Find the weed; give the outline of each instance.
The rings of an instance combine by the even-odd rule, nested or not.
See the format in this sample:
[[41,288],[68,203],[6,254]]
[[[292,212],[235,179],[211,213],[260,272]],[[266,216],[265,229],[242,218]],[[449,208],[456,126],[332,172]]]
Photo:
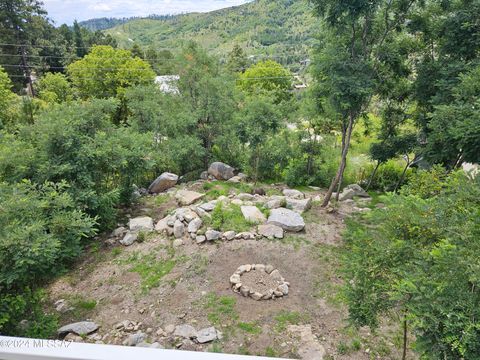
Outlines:
[[209,293],[207,297],[207,301],[205,305],[205,308],[210,311],[207,316],[208,320],[215,325],[231,323],[232,321],[236,321],[238,319],[238,315],[235,309],[236,301],[235,297],[225,296],[220,296],[220,297],[213,293]]
[[291,324],[294,325],[298,325],[304,318],[304,316],[298,312],[281,311],[275,318],[276,322],[276,327],[275,327],[278,332],[282,332],[286,330],[287,326],[287,325]]
[[239,328],[245,332],[249,333],[250,334],[258,334],[262,333],[262,329],[261,328],[258,324],[254,322],[254,323],[241,322],[237,324],[238,328]]
[[216,230],[221,231],[228,231],[232,230],[238,233],[241,232],[248,231],[254,224],[246,220],[241,211],[240,206],[231,204],[230,206],[226,207],[222,202],[218,202],[213,211],[212,212],[211,219],[206,222],[207,227],[209,226]]
[[268,357],[277,357],[280,355],[271,347],[267,347],[265,351],[265,356]]
[[116,247],[112,249],[111,254],[112,257],[116,257],[122,253],[123,249],[120,247]]
[[337,346],[337,352],[341,355],[345,355],[349,353],[350,351],[349,345],[342,341],[341,340]]

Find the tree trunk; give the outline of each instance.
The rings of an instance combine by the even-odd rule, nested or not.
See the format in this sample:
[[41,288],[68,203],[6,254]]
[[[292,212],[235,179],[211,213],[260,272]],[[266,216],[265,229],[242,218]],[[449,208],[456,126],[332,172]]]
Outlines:
[[380,165],[380,163],[378,160],[375,168],[373,172],[372,173],[366,188],[365,191],[367,191],[367,193],[372,183],[378,169]]
[[[348,126],[345,133],[345,138],[343,143],[342,154],[341,162],[339,168],[335,177],[331,184],[323,202],[321,207],[327,207],[331,199],[332,194],[334,190],[337,186],[343,176],[344,171],[346,167],[347,156],[350,144],[351,136],[353,130],[354,120],[354,114],[350,114],[349,119]],[[342,138],[343,140],[343,135]]]
[[407,350],[407,340],[408,342],[407,336],[408,334],[407,329],[408,331],[407,324],[407,318],[406,311],[404,315],[403,326],[403,349],[402,360],[406,360]]
[[407,163],[402,173],[401,177],[395,187],[394,191],[396,194],[399,188],[403,182],[406,174],[406,172],[411,164],[411,163],[408,157],[407,158]]

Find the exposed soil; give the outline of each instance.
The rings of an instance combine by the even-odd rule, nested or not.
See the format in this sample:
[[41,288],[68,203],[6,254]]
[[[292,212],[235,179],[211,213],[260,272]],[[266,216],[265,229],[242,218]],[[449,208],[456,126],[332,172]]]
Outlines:
[[261,293],[265,293],[269,290],[275,290],[281,282],[275,280],[268,274],[263,270],[252,270],[252,271],[242,274],[241,279],[242,283],[250,289],[255,292]]
[[[348,326],[348,314],[338,295],[342,281],[337,273],[345,217],[351,213],[351,205],[342,205],[338,210],[330,213],[316,204],[304,216],[307,225],[305,233],[289,234],[282,240],[237,240],[197,245],[194,240],[185,239],[185,245],[174,249],[171,245],[172,240],[163,235],[148,236],[146,240],[126,248],[120,246],[106,247],[97,252],[91,252],[77,268],[51,285],[49,291],[51,301],[76,297],[97,301],[96,307],[77,320],[91,319],[101,326],[99,332],[104,343],[121,344],[124,339],[113,337],[112,332],[118,323],[126,320],[141,322],[140,330],[147,333],[149,343],[157,341],[166,348],[178,348],[182,350],[213,351],[294,358],[298,358],[300,344],[298,335],[287,331],[288,325],[295,324],[311,325],[313,333],[326,351],[325,359],[400,359],[399,340],[402,332],[398,326],[386,323],[375,334],[366,328],[358,330]],[[270,301],[255,301],[232,292],[229,281],[230,277],[241,264],[273,264],[290,284],[288,296]],[[223,339],[210,344],[195,344],[190,341],[181,342],[160,330],[187,323],[198,329],[213,326],[224,333]],[[154,265],[174,258],[175,264],[172,270],[160,280],[158,286],[146,289],[140,274],[131,270],[140,260]],[[260,290],[271,285],[269,279],[254,272],[242,275],[242,283],[250,282]],[[166,202],[160,211],[150,208],[150,214],[162,214],[173,204]],[[67,313],[63,319],[65,323],[75,317]],[[231,299],[226,310],[221,299]],[[308,195],[313,197],[323,193],[311,191]],[[409,359],[416,358],[411,353]],[[143,209],[142,215],[149,209]]]

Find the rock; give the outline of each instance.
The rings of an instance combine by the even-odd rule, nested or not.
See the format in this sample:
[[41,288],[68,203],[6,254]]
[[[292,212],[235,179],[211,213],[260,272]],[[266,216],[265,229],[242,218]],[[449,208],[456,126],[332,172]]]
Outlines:
[[203,204],[202,203],[199,207],[203,210],[208,212],[213,211],[217,203],[218,202],[214,200],[207,203]]
[[247,221],[258,224],[264,223],[267,220],[264,214],[255,206],[241,206],[241,210],[244,217]]
[[173,247],[177,247],[176,248],[184,245],[184,241],[181,239],[175,239],[173,242]]
[[84,341],[82,337],[74,334],[72,333],[70,333],[65,336],[64,340],[70,342],[75,342],[82,343]]
[[198,218],[198,216],[196,213],[196,212],[189,208],[180,208],[175,211],[175,215],[178,220],[187,222],[188,223],[189,223],[194,219]]
[[172,222],[174,223],[174,217],[170,215],[167,216],[159,221],[158,222],[155,227],[155,230],[161,233],[162,233],[168,230],[169,227]]
[[279,281],[283,281],[283,279],[278,269],[273,270],[270,274],[271,278],[274,280]]
[[199,207],[195,206],[193,206],[192,209],[199,217],[203,219],[205,218],[209,218],[212,216],[209,213]]
[[269,274],[276,269],[271,265],[269,264],[270,265],[266,265],[265,269],[265,273],[266,272]]
[[233,274],[230,278],[230,283],[233,285],[237,284],[241,282],[241,278],[239,274]]
[[88,321],[84,321],[82,322],[78,322],[69,324],[62,327],[57,331],[59,336],[62,337],[68,334],[69,333],[74,333],[74,334],[82,336],[83,335],[87,335],[96,331],[99,327],[96,323]]
[[165,327],[165,332],[168,334],[172,334],[175,330],[175,325],[171,324],[170,324],[166,326]]
[[305,224],[304,219],[298,213],[288,209],[282,208],[278,209],[272,209],[271,213],[267,223],[276,225],[282,228],[286,231],[297,232],[304,230]]
[[209,171],[203,171],[200,175],[200,179],[203,180],[208,180],[209,175],[208,172]]
[[237,174],[237,175],[241,180],[242,181],[247,181],[248,177],[249,176],[245,174],[240,172],[240,173]]
[[216,179],[221,180],[228,180],[234,177],[234,168],[224,163],[220,162],[215,162],[210,165],[210,166],[208,170],[208,173],[216,178]]
[[250,295],[251,298],[257,301],[261,300],[262,299],[264,295],[263,294],[258,292],[254,292],[254,293]]
[[185,226],[180,220],[176,220],[174,224],[174,235],[176,239],[179,239],[183,237],[185,232]]
[[250,293],[250,289],[248,287],[244,286],[243,285],[240,289],[240,293],[245,297],[248,297]]
[[293,189],[285,189],[284,188],[283,193],[287,198],[298,199],[304,199],[305,197],[305,195],[301,192],[297,190]]
[[120,242],[122,245],[126,246],[130,246],[136,241],[138,237],[138,233],[128,232]]
[[175,336],[184,338],[189,339],[197,337],[197,332],[193,326],[186,324],[182,325],[180,325],[176,326],[173,335]]
[[161,349],[165,349],[164,348],[160,343],[156,342],[153,343],[148,346],[151,348]]
[[287,207],[300,214],[310,209],[312,204],[312,199],[310,198],[300,200],[296,199],[288,198],[286,200]]
[[188,232],[191,233],[197,233],[203,224],[203,221],[199,218],[195,218],[189,223],[188,228]]
[[321,360],[325,357],[326,353],[324,348],[318,341],[317,337],[313,334],[312,330],[311,325],[288,325],[287,330],[290,333],[294,336],[299,338],[298,351],[297,349],[298,354],[302,360]]
[[205,234],[206,238],[207,241],[211,241],[218,240],[221,236],[221,232],[213,230],[207,230]]
[[135,346],[141,343],[145,340],[146,336],[143,332],[139,332],[135,334],[130,334],[127,338],[123,343],[123,345],[128,346]]
[[197,244],[200,244],[205,242],[206,241],[206,237],[202,235],[198,236],[196,236],[196,240],[195,238]]
[[122,227],[119,227],[112,232],[111,237],[113,237],[117,238],[122,237],[127,230],[125,227],[121,226]]
[[231,203],[234,205],[239,206],[241,206],[245,203],[242,200],[238,199],[233,199]]
[[243,232],[236,235],[235,234],[235,239],[253,240],[255,239],[255,234],[254,234],[250,232]]
[[234,239],[236,235],[235,231],[228,231],[224,233],[223,232],[222,238],[228,241],[230,241]]
[[265,203],[265,207],[269,209],[274,209],[279,208],[284,206],[286,202],[286,197],[284,196],[271,196]]
[[190,205],[194,203],[203,197],[205,195],[197,192],[186,190],[179,190],[176,194],[175,196],[177,200],[181,205],[185,206]]
[[244,201],[252,201],[254,198],[255,197],[251,194],[245,193],[241,193],[237,195],[236,198],[237,199]]
[[160,193],[176,185],[178,181],[179,177],[175,174],[174,174],[166,172],[162,174],[149,186],[148,191],[151,193]]
[[198,331],[197,334],[196,341],[201,344],[206,343],[213,341],[217,339],[217,330],[213,327],[208,327],[210,328],[205,328]]
[[368,193],[362,188],[357,184],[354,184],[347,186],[342,192],[339,197],[339,201],[343,201],[352,199],[357,196],[359,197],[368,198],[370,197]]
[[135,232],[142,231],[152,231],[154,230],[154,226],[153,219],[150,217],[136,217],[138,218],[133,218],[129,220],[129,227],[130,231],[137,231]]
[[229,182],[234,183],[240,183],[242,181],[240,177],[239,176],[235,176],[231,178],[227,181]]
[[74,310],[74,308],[68,305],[68,304],[65,299],[60,299],[54,303],[56,311],[62,313],[66,313],[66,312]]
[[282,240],[284,236],[284,232],[282,228],[276,225],[272,224],[267,224],[265,225],[259,225],[258,228],[258,234],[270,239],[277,238]]
[[284,283],[278,286],[278,291],[280,291],[284,294],[282,295],[288,295],[289,291],[289,288],[287,284]]

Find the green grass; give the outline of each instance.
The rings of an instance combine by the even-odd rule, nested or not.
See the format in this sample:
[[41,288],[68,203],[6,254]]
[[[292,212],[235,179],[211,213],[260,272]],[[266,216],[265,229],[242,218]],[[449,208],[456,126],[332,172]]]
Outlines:
[[268,357],[277,357],[280,355],[271,347],[267,347],[265,351],[265,356]]
[[282,311],[274,317],[276,322],[275,328],[278,332],[282,332],[285,331],[288,325],[297,325],[306,318],[305,317],[305,316],[298,312],[294,311],[290,312],[291,311]]
[[206,192],[205,198],[208,200],[212,200],[216,199],[221,196],[229,196],[231,192],[236,194],[243,193],[250,193],[253,187],[249,184],[243,183],[234,183],[215,181],[217,182],[207,182],[203,184],[203,188]]
[[241,322],[237,324],[237,327],[243,331],[250,334],[261,334],[262,332],[262,328],[255,322],[251,323],[245,322]]
[[140,255],[138,252],[133,253],[128,259],[121,261],[121,263],[127,263],[132,265],[129,269],[129,271],[138,273],[141,278],[141,288],[143,293],[148,293],[150,289],[158,287],[163,277],[170,273],[180,259],[173,259],[174,251],[169,249],[168,259],[157,259],[155,254]]
[[234,323],[238,319],[238,315],[235,309],[236,303],[236,298],[229,296],[218,296],[214,293],[210,293],[207,297],[207,301],[204,307],[208,311],[207,318],[213,325],[226,325]]
[[240,206],[231,204],[227,205],[222,204],[222,202],[218,202],[211,214],[211,219],[205,222],[207,227],[209,226],[216,230],[221,231],[234,231],[238,233],[247,231],[256,224],[250,222],[245,219],[241,211]]

